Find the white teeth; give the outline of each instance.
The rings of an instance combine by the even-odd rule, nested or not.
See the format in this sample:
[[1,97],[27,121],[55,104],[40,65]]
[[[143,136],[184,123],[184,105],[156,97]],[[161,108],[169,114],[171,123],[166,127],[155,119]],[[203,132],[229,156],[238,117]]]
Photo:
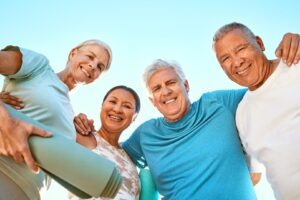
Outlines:
[[171,103],[175,101],[175,99],[171,99],[167,101],[165,101],[165,104],[167,104]]
[[121,121],[123,119],[121,117],[115,116],[113,115],[108,116],[113,120],[117,121]]

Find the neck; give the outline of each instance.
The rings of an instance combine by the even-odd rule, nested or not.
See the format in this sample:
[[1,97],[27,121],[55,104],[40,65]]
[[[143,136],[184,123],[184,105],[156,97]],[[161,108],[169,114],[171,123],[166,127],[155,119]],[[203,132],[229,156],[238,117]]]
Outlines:
[[263,73],[262,71],[263,75],[262,78],[259,84],[258,84],[253,87],[249,87],[249,90],[252,91],[253,91],[257,89],[265,83],[269,77],[270,77],[277,67],[280,61],[280,59],[277,59],[273,60],[268,60],[268,61],[263,68]]
[[119,142],[118,144],[119,138],[121,133],[109,133],[101,127],[99,131],[98,132],[99,135],[110,144],[113,146],[118,147],[119,147]]
[[68,87],[70,92],[73,88],[77,87],[76,86],[75,83],[71,76],[69,74],[67,70],[68,69],[66,69],[58,73],[57,74],[57,75],[61,81],[65,83]]

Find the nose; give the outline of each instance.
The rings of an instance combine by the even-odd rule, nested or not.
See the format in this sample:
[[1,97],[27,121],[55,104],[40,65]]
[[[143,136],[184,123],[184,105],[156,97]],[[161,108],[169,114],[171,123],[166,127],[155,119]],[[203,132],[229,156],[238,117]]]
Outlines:
[[121,104],[117,104],[119,103],[115,104],[113,107],[113,110],[117,113],[121,113],[122,112],[122,108]]
[[90,61],[89,66],[92,70],[95,70],[97,67],[97,63],[95,62],[91,62]]
[[241,57],[237,56],[233,58],[233,66],[236,68],[240,67],[243,63],[244,61]]
[[165,86],[163,87],[162,88],[162,93],[163,95],[167,95],[171,93],[171,89],[169,87]]

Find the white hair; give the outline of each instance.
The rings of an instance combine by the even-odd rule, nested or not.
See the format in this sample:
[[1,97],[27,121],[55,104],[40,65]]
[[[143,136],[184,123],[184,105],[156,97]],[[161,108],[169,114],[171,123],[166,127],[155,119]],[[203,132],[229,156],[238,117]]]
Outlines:
[[143,75],[143,79],[146,87],[148,88],[148,83],[149,79],[153,76],[153,74],[160,70],[165,69],[173,69],[180,79],[182,82],[186,81],[186,78],[180,65],[175,62],[168,62],[164,60],[160,59],[157,59],[150,65],[146,68]]

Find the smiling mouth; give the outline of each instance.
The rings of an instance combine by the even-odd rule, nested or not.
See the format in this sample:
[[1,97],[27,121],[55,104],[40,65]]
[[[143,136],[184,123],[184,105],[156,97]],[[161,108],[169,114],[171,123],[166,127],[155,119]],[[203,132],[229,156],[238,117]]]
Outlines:
[[117,122],[124,120],[120,117],[115,115],[108,115],[110,119],[114,121],[119,121]]
[[80,67],[81,71],[89,78],[91,78],[91,76],[81,65]]
[[247,66],[247,67],[243,69],[236,72],[236,74],[241,75],[246,75],[250,68],[250,66]]
[[176,98],[174,98],[163,102],[164,104],[168,104],[174,102],[175,102]]

